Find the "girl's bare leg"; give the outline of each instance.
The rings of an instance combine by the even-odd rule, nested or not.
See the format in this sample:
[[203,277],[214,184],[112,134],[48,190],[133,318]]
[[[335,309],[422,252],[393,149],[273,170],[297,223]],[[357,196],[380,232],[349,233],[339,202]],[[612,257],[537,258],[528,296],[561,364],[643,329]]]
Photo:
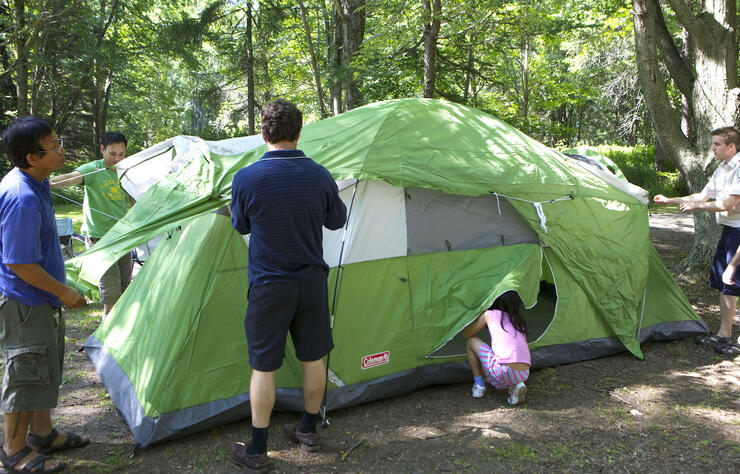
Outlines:
[[478,356],[478,350],[483,341],[476,337],[472,337],[467,340],[466,351],[467,349],[467,357],[473,373],[474,378],[475,377],[483,375],[482,365]]

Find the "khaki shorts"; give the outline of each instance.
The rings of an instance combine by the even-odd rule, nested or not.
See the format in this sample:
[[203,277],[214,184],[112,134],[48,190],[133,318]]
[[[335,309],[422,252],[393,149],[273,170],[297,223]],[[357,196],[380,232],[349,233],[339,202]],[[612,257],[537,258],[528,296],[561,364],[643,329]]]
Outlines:
[[2,385],[2,411],[11,413],[36,410],[47,410],[56,407],[63,369],[65,321],[61,312],[50,305],[28,306],[0,294],[0,344],[5,362],[5,372]]

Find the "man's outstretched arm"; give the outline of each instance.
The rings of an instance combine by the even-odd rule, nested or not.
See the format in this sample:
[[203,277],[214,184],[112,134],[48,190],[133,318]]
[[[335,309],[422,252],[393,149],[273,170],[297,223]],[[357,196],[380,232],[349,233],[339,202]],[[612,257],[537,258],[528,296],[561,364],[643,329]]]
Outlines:
[[680,204],[688,202],[703,202],[708,200],[708,197],[707,197],[701,193],[696,193],[691,195],[676,197],[667,197],[661,194],[654,196],[654,201],[656,204],[663,205]]
[[76,170],[69,173],[53,177],[49,179],[49,183],[51,188],[62,188],[74,185],[83,183],[84,179],[82,175],[79,171]]
[[680,208],[682,212],[689,212],[693,210],[698,210],[710,212],[722,212],[734,210],[736,205],[740,202],[740,195],[731,195],[722,200],[708,201],[709,200],[699,201],[688,201],[680,204]]

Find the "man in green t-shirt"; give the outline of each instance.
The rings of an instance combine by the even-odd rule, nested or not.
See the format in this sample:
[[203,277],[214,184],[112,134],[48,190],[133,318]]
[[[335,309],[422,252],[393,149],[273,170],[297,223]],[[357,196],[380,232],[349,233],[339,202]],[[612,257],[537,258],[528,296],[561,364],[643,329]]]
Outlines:
[[[103,137],[103,142],[100,147],[103,158],[80,166],[74,171],[50,179],[50,187],[57,188],[80,184],[84,184],[84,222],[81,229],[89,248],[96,242],[119,220],[126,214],[131,200],[128,194],[121,188],[115,165],[126,156],[127,139],[121,132],[106,132]],[[131,255],[127,254],[107,270],[100,280],[100,299],[104,306],[103,317],[107,315],[131,281],[132,265]]]

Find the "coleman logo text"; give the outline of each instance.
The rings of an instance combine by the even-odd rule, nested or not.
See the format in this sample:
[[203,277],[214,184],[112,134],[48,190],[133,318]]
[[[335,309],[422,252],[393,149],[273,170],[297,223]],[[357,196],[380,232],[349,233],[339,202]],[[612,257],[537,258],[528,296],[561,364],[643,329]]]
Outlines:
[[385,352],[369,355],[362,358],[361,368],[364,370],[370,368],[386,364],[388,364],[390,360],[390,351],[385,351]]

